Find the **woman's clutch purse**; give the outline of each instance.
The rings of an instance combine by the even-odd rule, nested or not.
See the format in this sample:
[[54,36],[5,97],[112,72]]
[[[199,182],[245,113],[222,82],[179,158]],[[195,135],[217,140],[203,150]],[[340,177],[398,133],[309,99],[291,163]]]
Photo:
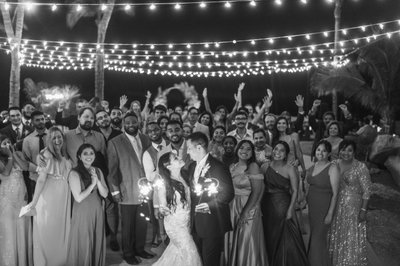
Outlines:
[[19,218],[21,218],[23,216],[35,216],[37,214],[36,209],[37,208],[32,208],[28,205],[27,205],[23,207],[22,207],[19,214]]

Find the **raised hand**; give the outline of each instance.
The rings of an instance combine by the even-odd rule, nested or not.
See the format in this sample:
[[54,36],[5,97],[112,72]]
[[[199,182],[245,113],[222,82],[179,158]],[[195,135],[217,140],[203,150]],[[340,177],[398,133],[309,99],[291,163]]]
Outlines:
[[243,90],[245,86],[245,82],[244,84],[243,82],[239,84],[238,91],[239,92],[243,91]]
[[273,95],[272,91],[269,89],[267,89],[267,96],[272,99]]
[[272,102],[272,97],[267,96],[263,98],[264,105],[266,109],[268,109],[272,106],[273,100]]
[[234,98],[236,102],[239,102],[240,100],[238,96],[238,94],[234,93]]
[[147,100],[151,100],[150,99],[152,95],[150,91],[147,91],[146,96],[145,96]]
[[301,95],[297,95],[296,98],[295,103],[298,107],[299,108],[303,108],[304,106],[304,97]]
[[340,104],[338,107],[345,113],[346,112],[348,112],[348,107],[344,104]]
[[316,108],[321,105],[321,100],[320,99],[316,99],[315,101],[314,99],[313,106],[312,108]]
[[120,107],[125,106],[125,105],[128,101],[128,97],[126,95],[122,95],[120,98]]
[[203,98],[207,98],[208,94],[207,92],[207,88],[204,88],[203,93],[202,91]]

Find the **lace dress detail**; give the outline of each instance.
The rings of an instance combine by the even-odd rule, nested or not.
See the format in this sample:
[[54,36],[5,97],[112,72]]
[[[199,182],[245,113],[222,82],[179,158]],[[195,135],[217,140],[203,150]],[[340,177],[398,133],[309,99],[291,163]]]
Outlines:
[[[173,178],[184,184],[187,202],[183,204],[179,193],[175,190],[176,204],[177,204],[176,209],[171,210],[171,214],[164,217],[164,225],[166,232],[170,239],[170,242],[162,255],[157,262],[154,263],[153,266],[181,266],[179,265],[202,266],[201,259],[198,253],[197,248],[193,240],[190,230],[190,189],[180,177],[178,178]],[[160,206],[166,206],[165,193],[165,188],[159,188]]]

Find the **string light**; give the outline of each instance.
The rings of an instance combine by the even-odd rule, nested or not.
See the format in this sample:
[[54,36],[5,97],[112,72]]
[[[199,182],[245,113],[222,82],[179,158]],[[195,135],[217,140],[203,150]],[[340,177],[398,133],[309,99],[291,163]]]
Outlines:
[[231,3],[228,1],[226,1],[224,6],[227,8],[231,8]]

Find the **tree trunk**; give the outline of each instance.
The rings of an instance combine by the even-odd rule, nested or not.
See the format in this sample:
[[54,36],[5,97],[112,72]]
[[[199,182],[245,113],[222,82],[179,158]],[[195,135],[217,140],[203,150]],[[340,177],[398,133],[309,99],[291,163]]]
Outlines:
[[[334,67],[336,67],[336,63],[338,62],[338,55],[339,49],[338,49],[340,24],[341,16],[341,11],[343,0],[336,0],[335,3],[334,18],[335,16],[335,26],[334,47],[334,63],[335,63]],[[337,117],[337,109],[338,105],[337,98],[337,91],[333,89],[332,96],[332,110],[335,115],[336,119]]]
[[101,19],[98,25],[97,43],[100,44],[99,49],[97,49],[96,53],[95,76],[95,96],[102,100],[104,99],[104,54],[103,50],[104,46],[102,44],[104,43],[109,22],[114,8],[115,0],[107,0],[108,8],[104,12],[101,17]]
[[4,5],[5,1],[1,0],[0,3],[0,7],[3,19],[5,29],[9,42],[11,54],[11,65],[10,76],[9,99],[9,107],[14,106],[19,106],[20,90],[20,71],[19,54],[23,28],[24,18],[24,5],[17,5],[16,9],[16,13],[15,32],[12,22],[9,10],[6,10]]

